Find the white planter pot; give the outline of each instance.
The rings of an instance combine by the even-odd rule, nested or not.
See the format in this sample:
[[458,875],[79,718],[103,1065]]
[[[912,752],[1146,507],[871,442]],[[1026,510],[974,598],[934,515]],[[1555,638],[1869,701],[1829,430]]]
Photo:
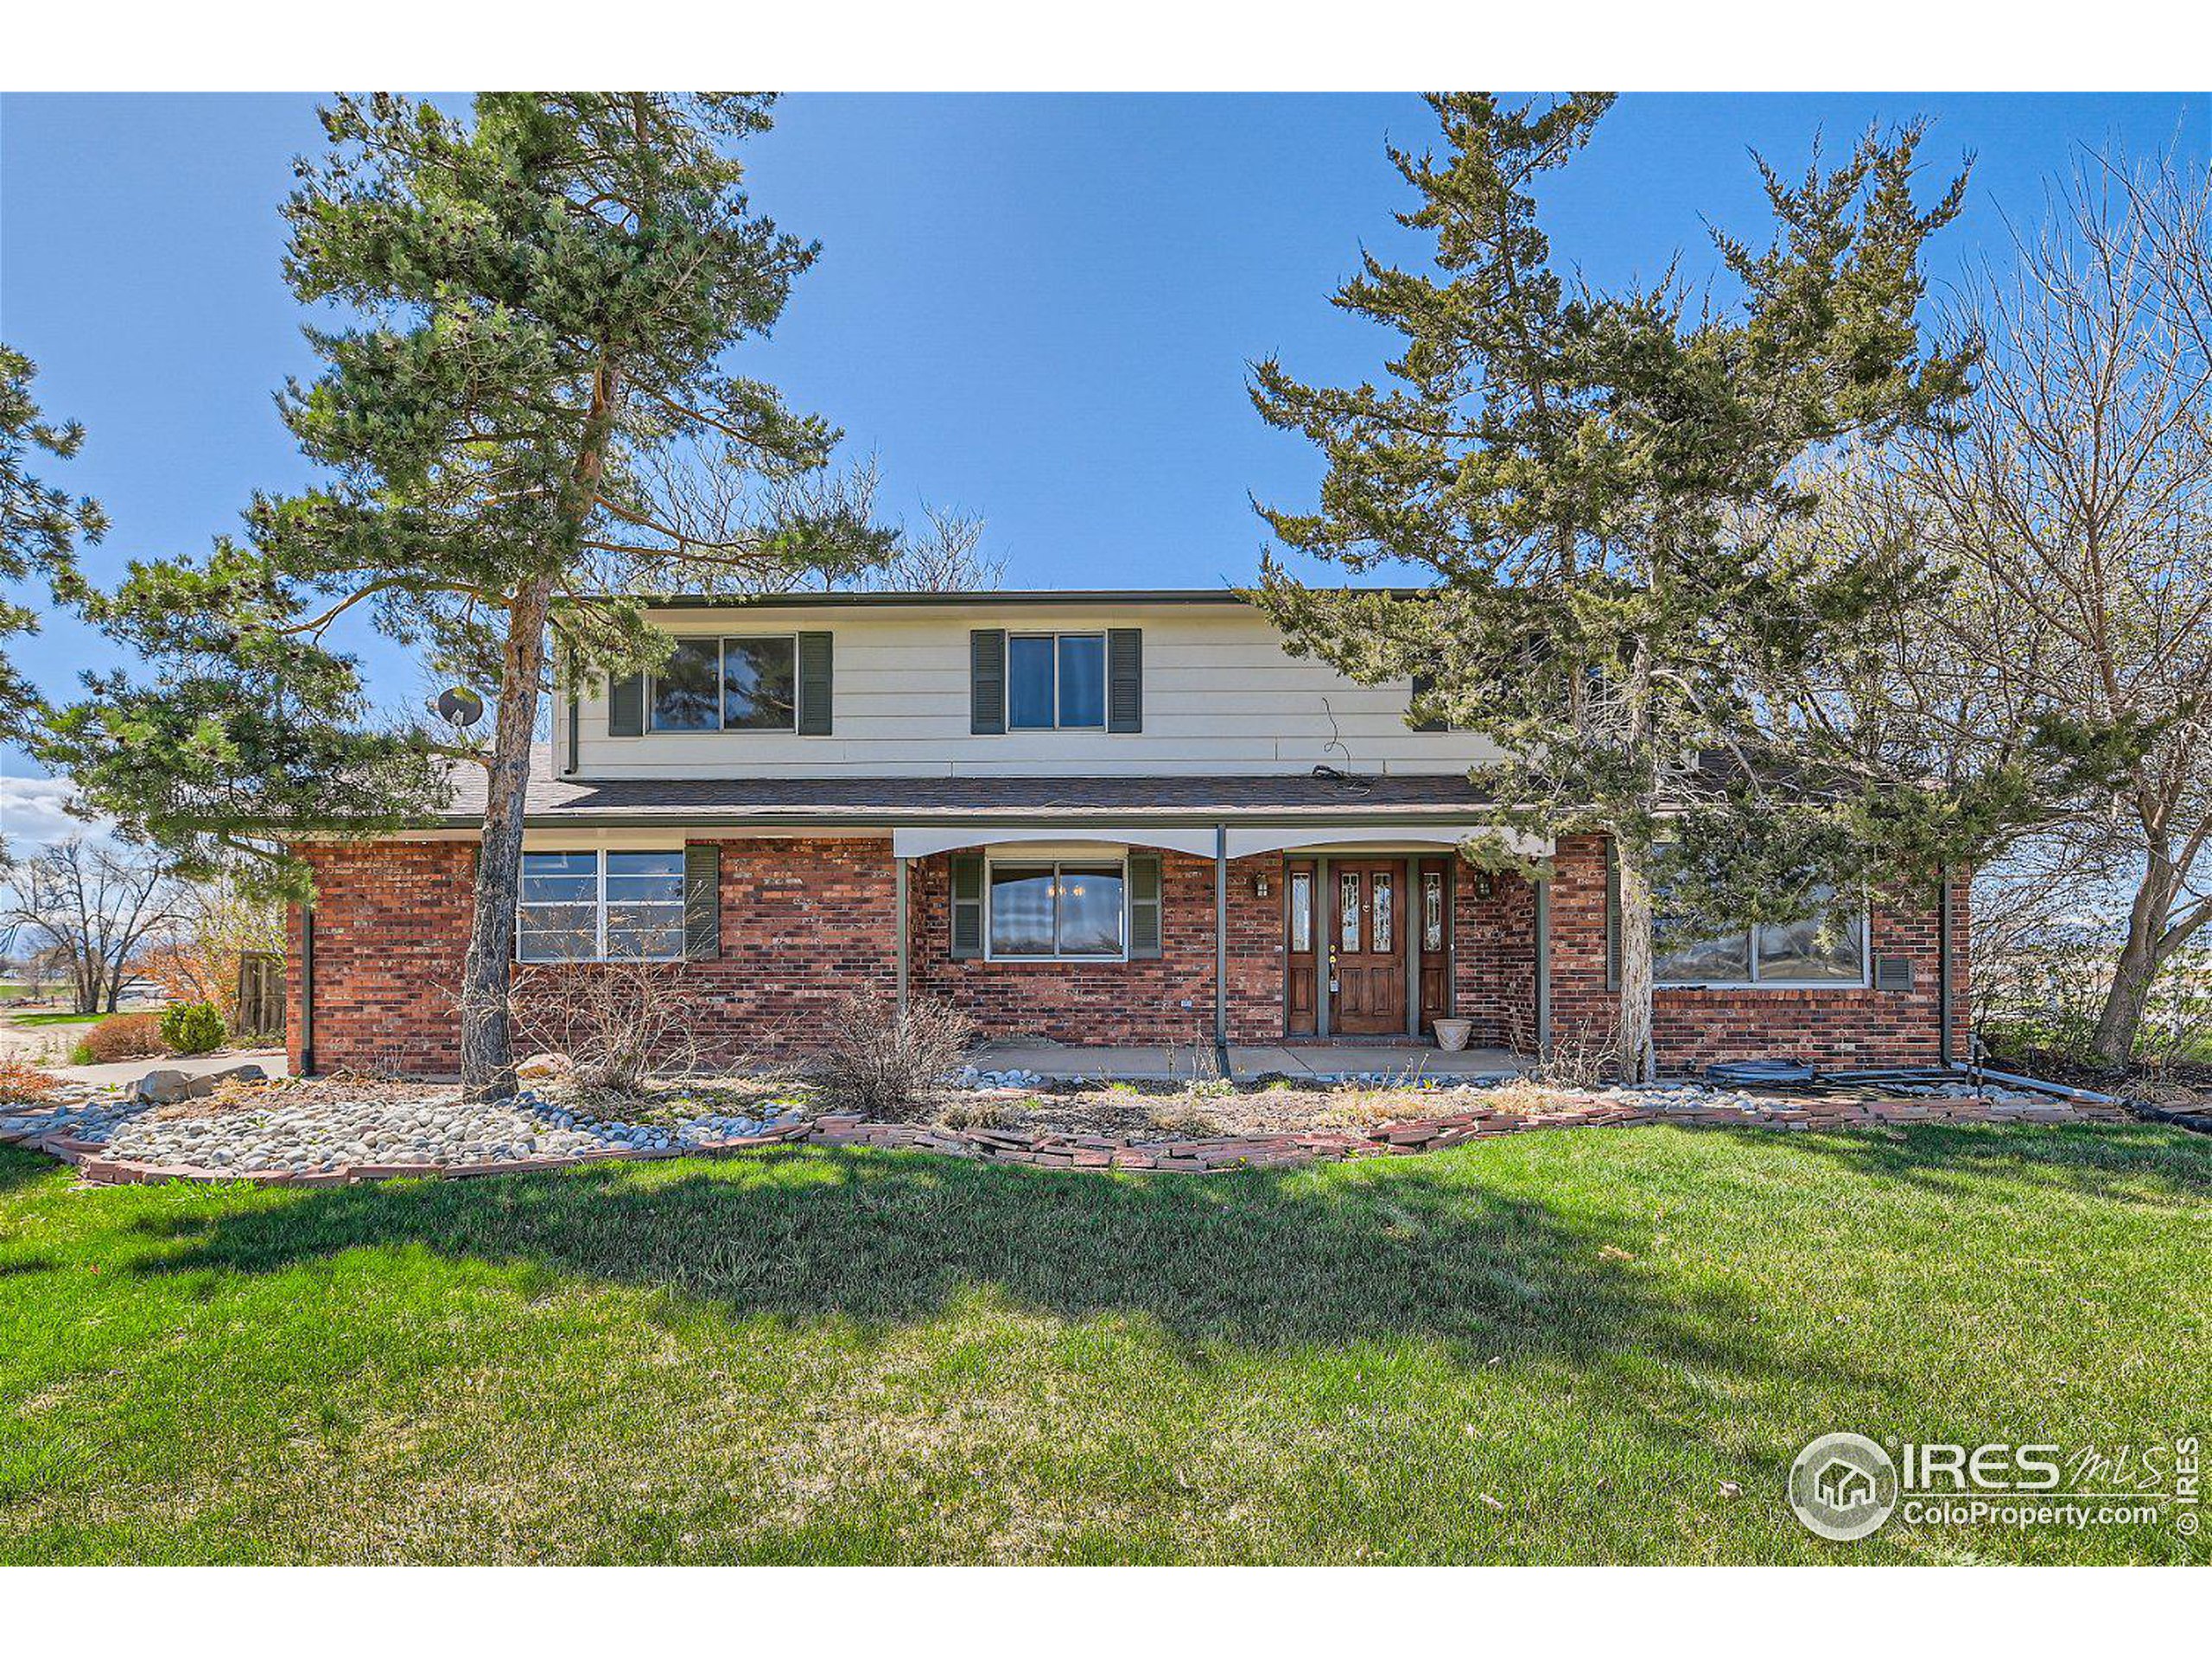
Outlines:
[[1461,1018],[1440,1018],[1432,1022],[1439,1047],[1446,1052],[1459,1052],[1465,1049],[1471,1038],[1473,1023],[1471,1020]]

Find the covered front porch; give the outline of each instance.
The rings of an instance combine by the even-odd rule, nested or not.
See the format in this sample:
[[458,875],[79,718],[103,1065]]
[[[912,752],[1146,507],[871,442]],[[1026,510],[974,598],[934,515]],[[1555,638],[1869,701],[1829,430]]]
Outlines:
[[1532,1062],[1503,1048],[1483,1047],[1448,1052],[1426,1042],[1340,1044],[1306,1042],[1229,1046],[1222,1052],[1211,1046],[1081,1046],[1005,1039],[987,1043],[970,1053],[970,1063],[985,1071],[1025,1071],[1052,1080],[1185,1081],[1224,1075],[1221,1059],[1225,1051],[1227,1078],[1242,1084],[1280,1076],[1295,1083],[1378,1074],[1389,1081],[1415,1081],[1422,1077],[1502,1077],[1522,1074]]
[[[1433,811],[1407,818],[1331,817],[1319,822],[1173,824],[1097,814],[1054,823],[901,826],[892,830],[899,997],[938,997],[974,1017],[982,1038],[1009,1058],[995,1066],[1050,1076],[1299,1077],[1509,1074],[1545,1043],[1547,908],[1542,884],[1475,867],[1459,855],[1471,842],[1494,839],[1512,854],[1541,855],[1550,846],[1464,815]],[[1463,1020],[1471,1027],[1471,1047],[1454,1053],[1438,1044],[1439,1022]]]

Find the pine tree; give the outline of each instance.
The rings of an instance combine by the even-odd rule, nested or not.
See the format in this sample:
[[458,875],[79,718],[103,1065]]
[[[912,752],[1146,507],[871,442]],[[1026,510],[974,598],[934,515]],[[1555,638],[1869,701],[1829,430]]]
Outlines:
[[1315,511],[1262,510],[1281,544],[1357,571],[1394,562],[1422,568],[1433,583],[1411,598],[1309,587],[1269,556],[1257,595],[1294,644],[1362,681],[1419,676],[1418,719],[1440,718],[1493,738],[1508,758],[1481,773],[1510,824],[1547,835],[1597,831],[1612,838],[1619,888],[1620,994],[1616,1033],[1624,1081],[1650,1078],[1654,881],[1678,889],[1688,919],[1732,926],[1813,914],[1822,885],[1863,879],[1880,864],[1871,823],[1889,795],[1824,721],[1814,684],[1830,652],[1851,650],[1880,601],[1927,576],[1909,556],[1822,565],[1798,556],[1783,531],[1808,510],[1805,463],[1838,445],[1936,421],[1965,388],[1973,349],[1924,350],[1917,328],[1923,245],[1958,212],[1963,175],[1924,210],[1910,189],[1921,128],[1866,136],[1841,165],[1789,180],[1758,163],[1776,229],[1768,246],[1715,236],[1734,301],[1694,297],[1672,270],[1647,289],[1599,294],[1560,276],[1537,218],[1536,186],[1585,148],[1612,100],[1596,93],[1510,107],[1488,93],[1432,97],[1444,143],[1440,152],[1389,151],[1419,203],[1398,219],[1434,238],[1433,270],[1399,270],[1370,253],[1334,302],[1400,335],[1387,386],[1307,386],[1272,359],[1255,365],[1252,398],[1264,419],[1319,444],[1327,466]]
[[[79,422],[54,423],[42,414],[31,391],[37,367],[26,355],[0,343],[0,581],[16,583],[38,575],[58,594],[74,592],[78,582],[75,557],[79,543],[97,543],[108,528],[104,512],[90,497],[73,499],[28,470],[35,450],[64,461],[77,456],[85,434]],[[33,739],[43,704],[36,691],[5,657],[0,655],[0,741],[25,745]],[[37,612],[19,603],[0,601],[0,639],[37,631]]]
[[[600,675],[652,664],[669,645],[645,621],[643,595],[731,581],[757,589],[787,574],[861,570],[889,553],[893,537],[845,513],[779,511],[810,492],[769,488],[764,513],[706,539],[653,488],[690,455],[779,485],[823,468],[838,434],[721,362],[734,344],[770,329],[816,251],[752,210],[731,146],[770,124],[766,95],[561,92],[479,94],[469,123],[395,94],[339,99],[323,111],[328,155],[299,165],[285,274],[303,304],[350,308],[354,326],[308,330],[324,371],[281,395],[283,418],[330,481],[296,497],[256,499],[243,544],[222,544],[209,559],[143,565],[95,612],[169,671],[145,688],[111,677],[62,735],[90,794],[125,819],[219,839],[410,810],[422,755],[485,766],[490,778],[461,1005],[463,1086],[480,1097],[514,1090],[508,994],[530,746],[552,671],[556,612],[563,675]],[[339,618],[358,613],[455,678],[492,693],[491,735],[481,747],[366,729],[357,670],[324,643]],[[97,764],[99,741],[122,731],[156,741],[135,772]],[[277,702],[246,713],[222,706],[219,683],[230,666]]]

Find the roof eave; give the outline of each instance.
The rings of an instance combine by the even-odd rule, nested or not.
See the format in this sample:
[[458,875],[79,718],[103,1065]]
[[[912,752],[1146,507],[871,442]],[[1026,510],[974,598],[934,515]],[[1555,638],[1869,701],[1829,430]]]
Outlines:
[[[644,609],[753,608],[987,607],[1172,606],[1246,606],[1252,602],[1244,590],[1225,588],[1216,589],[1137,588],[1111,589],[986,589],[933,592],[800,592],[757,595],[685,594],[637,596],[632,601]],[[1430,590],[1409,587],[1346,588],[1337,591],[1414,598]],[[556,600],[556,607],[573,606],[575,599]]]

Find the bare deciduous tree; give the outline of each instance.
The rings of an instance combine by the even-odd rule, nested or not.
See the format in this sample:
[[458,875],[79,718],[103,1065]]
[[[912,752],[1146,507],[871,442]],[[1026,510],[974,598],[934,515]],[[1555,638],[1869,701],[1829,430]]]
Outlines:
[[[919,528],[902,522],[887,557],[864,569],[850,572],[728,569],[689,578],[690,589],[739,596],[804,590],[942,593],[995,589],[1003,582],[1007,559],[983,548],[984,520],[924,503]],[[734,472],[702,448],[677,445],[653,457],[647,467],[652,493],[668,522],[690,541],[709,546],[728,539],[739,526],[762,516],[764,492],[758,481]],[[844,470],[817,469],[772,480],[765,491],[768,511],[781,522],[860,526],[880,524],[880,466],[872,454]]]
[[903,534],[896,551],[887,562],[866,573],[864,582],[870,590],[925,593],[949,593],[995,589],[1002,585],[1007,564],[1006,556],[986,551],[982,545],[985,522],[925,504],[921,512],[926,529]]
[[2158,738],[2120,791],[2086,802],[2071,821],[2093,866],[2133,876],[2127,925],[2094,1032],[2097,1052],[2115,1064],[2129,1058],[2158,970],[2212,918],[2205,855],[2212,835],[2212,423],[2205,404],[2212,382],[2204,291],[2184,279],[2205,261],[2203,180],[2168,172],[2163,188],[2128,189],[2124,164],[2088,166],[2061,191],[2052,223],[2021,245],[2018,275],[1987,289],[1980,311],[1992,348],[1981,389],[1957,440],[1920,447],[1916,471],[1931,499],[1938,543],[1966,570],[1988,636],[1974,656],[2026,695],[2018,702],[2093,722],[2130,721],[2158,729]]
[[234,868],[226,868],[209,880],[177,883],[174,924],[168,937],[139,953],[138,968],[175,1002],[206,1001],[216,1007],[232,1031],[238,1029],[240,962],[248,952],[283,954],[286,948],[284,911],[277,901],[249,890]]
[[[2142,759],[2119,782],[2046,803],[2044,820],[2018,855],[2029,874],[2055,857],[2077,893],[2116,887],[2126,914],[2092,1030],[2094,1049],[2114,1064],[2131,1057],[2153,982],[2212,918],[2212,264],[2204,173],[2175,165],[2137,171],[2117,154],[2089,157],[2054,190],[2044,223],[2018,235],[2012,266],[1986,272],[1961,303],[1954,323],[1986,343],[1980,382],[1955,431],[1912,436],[1827,493],[1823,532],[1857,545],[1880,543],[1921,548],[1955,578],[1941,603],[1897,616],[1886,717],[1918,745],[1930,770],[1955,776],[2018,756],[2038,723],[2055,718],[2080,731],[2134,729],[2148,735]],[[1983,888],[2002,903],[2007,880],[2002,871]]]
[[73,837],[8,868],[5,918],[11,941],[57,951],[65,962],[77,1013],[113,1012],[141,947],[162,936],[179,918],[179,889],[165,863],[150,854]]

